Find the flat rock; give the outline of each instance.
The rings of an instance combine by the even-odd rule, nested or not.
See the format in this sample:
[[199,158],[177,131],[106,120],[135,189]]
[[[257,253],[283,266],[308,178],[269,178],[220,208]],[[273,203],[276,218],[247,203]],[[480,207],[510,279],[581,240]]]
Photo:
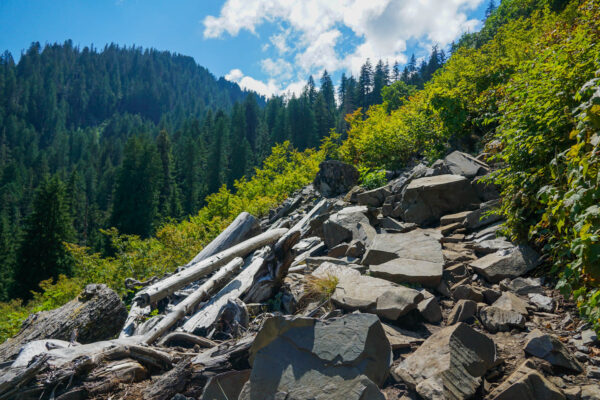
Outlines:
[[484,298],[483,293],[478,289],[466,284],[459,284],[452,288],[452,297],[456,300],[461,300],[463,299],[468,300],[472,300],[476,302],[483,302]]
[[479,204],[479,200],[468,179],[459,175],[447,175],[449,174],[415,179],[409,184],[404,191],[399,205],[403,221],[416,223],[420,225],[429,224],[437,222],[442,216],[467,209],[473,204]]
[[466,153],[458,151],[454,151],[444,158],[444,163],[451,174],[460,175],[470,179],[474,178],[474,177],[487,174],[490,170],[489,166],[476,158]]
[[372,276],[388,280],[397,283],[416,283],[427,287],[434,288],[440,283],[443,271],[443,265],[439,263],[435,263],[427,261],[399,258],[377,265],[371,265],[368,270]]
[[492,305],[498,308],[503,309],[509,311],[514,311],[526,317],[529,313],[527,308],[529,303],[510,292],[503,292],[502,294]]
[[313,184],[314,188],[320,192],[323,197],[333,197],[347,192],[357,184],[360,175],[357,169],[352,165],[335,160],[322,161],[319,166],[319,170],[314,180]]
[[506,279],[500,282],[500,287],[504,290],[510,291],[518,295],[527,295],[532,293],[536,293],[543,294],[544,292],[541,279],[540,278],[522,277],[518,277],[512,280]]
[[228,371],[211,377],[204,388],[202,395],[201,400],[223,400],[238,399],[239,396],[244,385],[248,380],[252,371],[248,369],[249,370],[235,371]]
[[494,237],[494,238],[473,242],[468,246],[472,249],[478,254],[483,255],[494,253],[500,250],[504,250],[511,249],[516,246],[504,238],[500,237],[498,238]]
[[383,384],[388,374],[391,361],[391,347],[381,324],[376,316],[368,314],[350,314],[342,317],[324,321],[310,318],[285,318],[281,316],[269,318],[264,324],[251,347],[249,360],[252,366],[250,378],[239,397],[240,400],[263,400],[288,399],[343,400],[386,399],[376,386]]
[[482,307],[479,313],[480,321],[489,332],[494,333],[499,331],[504,332],[511,330],[513,328],[524,329],[526,320],[522,314],[515,311],[503,309],[493,306]]
[[527,341],[524,350],[528,354],[545,360],[554,366],[563,368],[580,374],[584,369],[574,357],[571,351],[556,337],[549,334],[545,334],[538,329],[536,329],[529,333],[526,338]]
[[488,395],[489,400],[527,400],[531,399],[558,400],[566,399],[561,390],[549,381],[540,373],[536,371],[531,361],[526,361],[503,382]]
[[490,282],[495,283],[507,278],[514,279],[528,272],[537,266],[539,257],[536,251],[526,245],[522,245],[511,249],[501,250],[483,257],[470,263],[471,268],[484,277]]
[[336,288],[331,298],[332,301],[335,305],[350,311],[359,310],[365,312],[374,313],[380,316],[391,320],[395,320],[412,310],[417,308],[418,303],[424,298],[423,294],[416,290],[401,286],[385,280],[368,276],[362,275],[360,276],[345,276],[340,278]]
[[466,399],[472,397],[480,386],[482,377],[495,362],[496,358],[496,350],[494,342],[486,336],[476,331],[464,323],[460,323],[439,330],[426,340],[415,352],[405,359],[396,367],[392,369],[392,375],[398,381],[402,381],[409,387],[425,399]]
[[392,350],[394,350],[406,348],[410,348],[414,345],[423,343],[424,340],[418,333],[406,330],[386,323],[382,323],[385,333],[390,343]]
[[365,254],[362,263],[366,265],[378,265],[398,258],[412,260],[426,261],[443,265],[444,261],[441,245],[439,241],[442,236],[439,232],[431,229],[416,229],[405,233],[383,234],[379,234],[374,237]]

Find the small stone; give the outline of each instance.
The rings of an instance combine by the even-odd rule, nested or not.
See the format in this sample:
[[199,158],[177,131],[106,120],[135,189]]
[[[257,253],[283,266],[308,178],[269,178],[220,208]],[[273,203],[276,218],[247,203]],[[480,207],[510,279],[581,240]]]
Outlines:
[[483,302],[484,298],[482,293],[478,290],[469,285],[461,284],[454,287],[452,291],[452,297],[456,300],[466,299],[467,300],[472,300],[476,302]]
[[536,293],[529,293],[528,296],[531,303],[532,303],[540,310],[548,312],[552,312],[554,309],[554,301],[552,298]]
[[487,330],[492,333],[499,332],[506,332],[513,328],[523,329],[525,326],[525,317],[521,314],[517,312],[496,307],[497,306],[488,306],[481,309],[479,316],[482,323]]
[[477,310],[477,303],[471,300],[462,299],[457,302],[450,314],[448,318],[447,325],[452,325],[458,322],[464,322],[474,317]]
[[600,379],[600,368],[595,366],[588,366],[586,374],[587,378],[592,379]]
[[503,292],[500,298],[497,299],[492,305],[499,308],[509,311],[513,311],[518,313],[524,316],[528,315],[527,305],[528,306],[527,302],[523,300],[517,296],[509,292]]
[[516,278],[535,268],[539,262],[539,255],[529,246],[523,245],[505,250],[500,250],[495,253],[490,254],[470,263],[471,268],[482,275],[490,282],[494,283],[499,282],[503,279],[508,278]]
[[422,317],[427,321],[431,323],[437,323],[442,320],[442,316],[441,309],[434,296],[423,300],[419,303],[417,307]]
[[581,387],[581,395],[580,399],[583,400],[600,400],[600,386],[598,385],[587,385]]
[[581,332],[581,338],[584,345],[592,345],[594,344],[598,341],[598,337],[596,333],[593,329],[588,329]]
[[502,293],[501,291],[487,288],[483,290],[483,293],[486,303],[491,304],[493,303],[501,297]]
[[542,294],[544,293],[542,283],[540,278],[528,278],[518,277],[512,280],[506,279],[500,282],[500,287],[504,290],[513,292],[518,295],[527,295],[531,293],[537,293]]
[[526,361],[489,395],[488,399],[499,400],[526,400],[533,399],[556,400],[563,400],[565,398],[560,389],[548,380],[540,373],[536,371],[531,361]]

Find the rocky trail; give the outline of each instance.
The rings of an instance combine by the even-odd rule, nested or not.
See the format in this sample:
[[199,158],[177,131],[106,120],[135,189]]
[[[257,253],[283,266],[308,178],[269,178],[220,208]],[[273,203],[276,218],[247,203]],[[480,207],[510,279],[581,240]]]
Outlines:
[[385,186],[368,191],[357,186],[358,173],[354,167],[335,161],[324,161],[314,183],[294,195],[261,221],[245,212],[195,258],[171,275],[145,282],[129,281],[130,286],[139,288],[129,312],[115,293],[103,285],[89,285],[79,298],[54,311],[32,314],[16,337],[0,345],[0,399],[166,399],[243,400],[512,399],[600,399],[600,343],[595,333],[579,318],[575,305],[560,295],[544,274],[545,267],[536,250],[526,245],[516,245],[499,235],[502,221],[490,212],[502,201],[496,188],[480,181],[491,169],[483,160],[456,151],[429,167],[421,164],[392,175]]

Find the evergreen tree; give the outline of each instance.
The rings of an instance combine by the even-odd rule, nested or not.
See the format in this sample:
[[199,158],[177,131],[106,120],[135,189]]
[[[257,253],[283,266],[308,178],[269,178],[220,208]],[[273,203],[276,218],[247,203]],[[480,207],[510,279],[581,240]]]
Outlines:
[[174,168],[173,164],[171,142],[167,131],[162,129],[157,137],[156,144],[161,165],[160,189],[159,193],[158,210],[159,214],[163,217],[173,217],[178,218],[181,214],[181,207],[178,188],[174,178]]
[[365,112],[371,104],[371,93],[373,89],[373,71],[371,63],[369,59],[362,66],[360,72],[358,83],[357,92],[358,102],[358,106],[363,108]]
[[64,185],[56,176],[50,179],[45,179],[37,191],[33,201],[33,210],[26,220],[24,233],[20,243],[15,269],[15,277],[12,292],[13,297],[19,297],[25,299],[32,297],[30,291],[36,289],[40,281],[51,278],[57,278],[59,274],[70,275],[72,267],[72,260],[64,245],[65,241],[73,240],[72,222],[69,214]]
[[14,262],[14,238],[12,230],[10,226],[9,219],[4,211],[0,215],[0,301],[7,301],[10,297],[10,291],[13,284]]
[[492,13],[496,10],[497,6],[495,0],[490,0],[486,9],[485,13],[485,17],[486,19],[490,17]]
[[111,224],[119,229],[122,233],[139,235],[143,237],[148,237],[153,233],[158,213],[158,198],[160,186],[160,161],[154,144],[145,136],[134,136],[126,143],[123,156],[123,162],[117,173],[111,219]]

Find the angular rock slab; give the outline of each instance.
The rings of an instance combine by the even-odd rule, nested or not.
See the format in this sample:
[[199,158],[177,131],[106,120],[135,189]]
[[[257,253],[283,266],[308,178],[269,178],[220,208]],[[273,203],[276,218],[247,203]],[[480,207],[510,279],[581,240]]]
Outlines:
[[532,399],[559,400],[566,399],[562,392],[535,369],[531,361],[526,361],[503,382],[488,395],[489,400],[509,400]]
[[249,379],[251,371],[247,370],[238,371],[234,370],[219,374],[211,377],[204,388],[202,395],[201,400],[224,400],[237,399],[239,396],[244,385]]
[[471,268],[484,277],[490,282],[496,283],[506,278],[514,279],[528,272],[536,267],[539,263],[539,256],[536,251],[526,245],[521,245],[510,249],[500,250],[495,253],[489,254],[481,258],[470,263]]
[[360,175],[358,171],[354,166],[335,160],[322,161],[319,167],[319,171],[316,176],[313,183],[314,187],[325,197],[333,197],[348,192],[358,181]]
[[323,225],[323,239],[328,248],[331,249],[339,244],[343,242],[349,242],[352,240],[362,241],[367,246],[376,235],[376,231],[371,225],[367,216],[368,210],[365,206],[354,206],[345,208],[330,216]]
[[416,229],[405,233],[383,234],[379,234],[374,237],[365,254],[362,263],[366,265],[378,265],[398,258],[403,259],[425,261],[432,263],[444,264],[444,259],[441,245],[439,241],[443,236],[435,230],[429,229]]
[[523,315],[513,310],[508,310],[494,306],[486,306],[488,307],[483,307],[479,313],[480,320],[486,329],[487,330],[492,333],[509,331],[511,328],[524,329],[526,320]]
[[461,175],[471,179],[477,176],[487,174],[490,170],[489,166],[483,162],[468,154],[458,151],[454,151],[444,158],[444,162],[451,174]]
[[471,185],[469,180],[462,176],[448,174],[422,178],[413,180],[406,188],[403,194],[400,203],[402,221],[412,222],[422,225],[437,222],[442,216],[464,210],[469,208],[474,204],[479,204],[480,200]]
[[373,313],[391,320],[395,320],[411,311],[417,308],[418,303],[424,298],[423,294],[416,290],[394,284],[394,283],[381,279],[363,275],[357,276],[349,276],[345,275],[340,277],[337,285],[331,299],[335,305],[350,311],[359,310],[363,312]]
[[561,341],[556,337],[549,334],[545,334],[537,328],[526,336],[527,341],[524,349],[525,353],[545,360],[554,366],[563,368],[578,373],[582,373],[583,369],[580,363],[575,359],[573,355]]
[[383,384],[387,376],[392,359],[390,344],[379,320],[375,315],[363,314],[351,314],[340,318],[324,321],[308,318],[287,319],[279,316],[268,319],[257,336],[250,350],[250,361],[252,365],[252,373],[239,398],[241,400],[307,399],[323,400],[336,399],[343,400],[386,399],[376,386]]
[[379,265],[373,265],[368,268],[372,276],[388,280],[395,283],[416,283],[427,287],[434,288],[438,286],[441,280],[443,272],[443,265],[440,263],[434,263],[427,261],[398,258]]
[[474,395],[481,383],[481,378],[496,361],[496,348],[494,342],[486,336],[477,332],[463,322],[437,331],[430,337],[410,356],[392,370],[392,375],[396,380],[405,382],[412,389],[425,399],[467,399]]

